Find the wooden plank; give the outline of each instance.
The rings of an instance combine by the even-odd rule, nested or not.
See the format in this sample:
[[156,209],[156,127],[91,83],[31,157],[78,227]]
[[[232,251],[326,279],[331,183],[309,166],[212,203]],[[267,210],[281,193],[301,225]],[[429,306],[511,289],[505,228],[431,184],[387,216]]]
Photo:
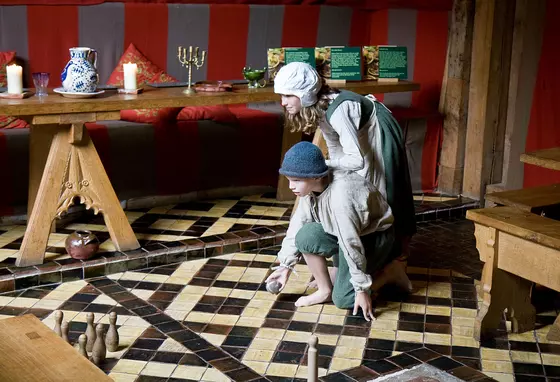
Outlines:
[[443,130],[443,138],[438,183],[438,189],[454,195],[461,193],[467,125],[467,110],[469,91],[470,66],[474,15],[474,0],[455,0],[453,6],[449,38],[446,70],[440,103],[440,112],[444,115]]
[[29,151],[29,174],[28,197],[28,206],[27,208],[28,220],[31,215],[43,173],[44,168],[47,160],[52,140],[60,126],[54,124],[40,127],[33,125],[30,126]]
[[556,319],[549,331],[546,338],[549,341],[560,341],[560,314]]
[[78,381],[85,382],[94,381],[99,382],[112,380],[102,371],[80,354],[73,347],[58,336],[37,318],[31,314],[0,320],[0,351],[2,355],[0,359],[0,373],[2,381],[11,382],[32,382],[36,381],[49,382],[73,382]]
[[488,101],[488,90],[490,78],[490,68],[495,0],[476,0],[476,5],[473,38],[468,114],[464,171],[463,182],[463,193],[467,196],[477,199],[481,199],[482,179],[489,179],[489,167],[484,165],[484,153],[488,151],[491,139],[487,137],[486,120]]
[[470,84],[465,159],[463,182],[463,195],[482,201],[487,184],[495,183],[495,178],[500,176],[494,169],[494,163],[501,161],[503,142],[503,132],[505,128],[505,119],[509,81],[509,60],[511,53],[512,24],[510,20],[514,14],[511,10],[516,4],[508,0],[476,0],[476,6],[474,28]]
[[[26,99],[0,99],[0,114],[19,116],[82,113],[116,111],[126,109],[137,109],[210,105],[246,103],[255,102],[267,102],[280,100],[280,96],[274,93],[272,86],[256,89],[248,89],[246,85],[235,85],[233,91],[220,93],[202,92],[189,96],[182,93],[185,88],[146,88],[142,94],[136,95],[128,95],[118,94],[113,91],[108,91],[104,94],[93,98],[85,99],[77,99],[65,98],[55,93],[51,93],[49,97],[44,98],[34,97]],[[400,81],[396,83],[380,83],[376,81],[357,81],[339,85],[338,88],[349,90],[361,94],[403,92],[419,90],[420,84],[408,81]],[[46,123],[54,123],[50,121]]]
[[520,158],[521,162],[531,164],[550,169],[556,170],[560,170],[560,147],[556,147],[554,148],[539,150],[533,152],[527,153],[522,154]]
[[555,206],[560,204],[560,184],[534,187],[490,193],[485,196],[486,200],[501,205],[509,206],[518,208],[527,212],[540,212],[543,208]]
[[515,235],[501,232],[499,237],[498,260],[498,267],[503,270],[544,286],[553,290],[560,292],[560,252],[558,249],[549,247]]
[[[504,143],[507,117],[511,59],[513,36],[513,31],[515,19],[515,1],[509,0],[501,0],[496,2],[492,55],[491,64],[490,80],[495,83],[490,87],[489,98],[491,102],[488,110],[492,111],[487,118],[487,123],[494,127],[492,130],[493,137],[492,142],[492,152],[487,154],[490,158],[490,175],[489,184],[501,182],[502,178]],[[484,195],[485,188],[481,188],[481,195]]]
[[489,227],[493,227],[501,231],[514,235],[532,242],[560,250],[560,221],[555,220],[544,217],[512,207],[495,207],[493,208],[477,209],[467,210],[466,218],[470,220]]
[[31,213],[28,217],[28,222],[22,244],[18,253],[18,257],[15,264],[20,267],[41,264],[44,258],[52,223],[55,219],[65,175],[69,161],[71,146],[68,142],[69,138],[69,128],[65,129],[60,128],[56,133],[51,144],[45,167],[32,209]]
[[525,150],[528,127],[541,49],[546,5],[546,0],[517,0],[516,3],[511,62],[508,107],[506,115],[506,125],[503,163],[501,184],[504,190],[518,189],[523,187],[524,164],[519,161],[520,156]]

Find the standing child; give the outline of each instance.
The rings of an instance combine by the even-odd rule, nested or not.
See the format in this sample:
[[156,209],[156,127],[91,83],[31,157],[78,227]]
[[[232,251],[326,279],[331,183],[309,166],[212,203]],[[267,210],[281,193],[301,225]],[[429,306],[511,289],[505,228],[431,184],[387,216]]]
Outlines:
[[[288,178],[291,190],[300,198],[300,202],[290,222],[288,230],[278,255],[280,266],[268,277],[267,282],[278,281],[284,288],[290,272],[299,259],[298,253],[302,254],[317,283],[318,290],[313,294],[299,298],[296,302],[295,306],[306,306],[333,301],[338,308],[353,308],[356,315],[360,307],[366,320],[373,319],[370,291],[372,284],[372,277],[401,253],[394,251],[394,232],[392,227],[393,219],[391,209],[382,194],[365,178],[352,171],[330,171],[320,149],[310,142],[300,142],[291,148],[286,154],[279,172]],[[325,261],[332,256],[334,265],[337,270],[332,281]]]

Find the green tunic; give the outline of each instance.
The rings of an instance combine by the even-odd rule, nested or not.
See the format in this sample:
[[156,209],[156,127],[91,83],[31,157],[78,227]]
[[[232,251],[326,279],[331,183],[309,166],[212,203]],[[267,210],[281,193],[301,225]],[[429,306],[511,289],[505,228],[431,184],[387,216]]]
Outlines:
[[[389,110],[381,103],[368,96],[362,96],[355,93],[343,90],[331,103],[326,112],[326,121],[320,127],[323,132],[329,151],[329,166],[338,169],[355,171],[372,182],[386,198],[393,212],[395,220],[395,233],[397,237],[412,236],[416,231],[416,224],[414,204],[402,129]],[[395,245],[400,246],[400,240],[396,240]]]

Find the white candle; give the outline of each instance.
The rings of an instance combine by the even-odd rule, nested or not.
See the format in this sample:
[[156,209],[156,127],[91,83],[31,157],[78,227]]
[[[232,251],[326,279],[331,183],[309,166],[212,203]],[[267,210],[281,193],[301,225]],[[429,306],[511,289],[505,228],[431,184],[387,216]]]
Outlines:
[[7,75],[8,94],[22,94],[22,67],[14,64],[6,67]]
[[130,62],[127,64],[123,64],[124,82],[124,89],[127,90],[135,90],[137,87],[137,64],[135,63],[130,63]]

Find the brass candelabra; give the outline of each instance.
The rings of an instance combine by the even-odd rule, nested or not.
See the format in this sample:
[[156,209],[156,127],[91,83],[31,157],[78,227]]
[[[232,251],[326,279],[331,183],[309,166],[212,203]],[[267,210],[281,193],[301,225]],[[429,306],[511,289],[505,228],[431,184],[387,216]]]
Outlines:
[[194,56],[193,53],[193,46],[189,46],[188,51],[188,58],[187,55],[187,49],[180,46],[178,48],[178,57],[179,61],[183,66],[187,68],[188,72],[188,87],[183,92],[184,94],[191,95],[196,93],[195,89],[191,87],[192,74],[192,70],[193,64],[197,70],[204,65],[206,51],[202,50],[201,57],[199,54],[199,47],[194,47]]

